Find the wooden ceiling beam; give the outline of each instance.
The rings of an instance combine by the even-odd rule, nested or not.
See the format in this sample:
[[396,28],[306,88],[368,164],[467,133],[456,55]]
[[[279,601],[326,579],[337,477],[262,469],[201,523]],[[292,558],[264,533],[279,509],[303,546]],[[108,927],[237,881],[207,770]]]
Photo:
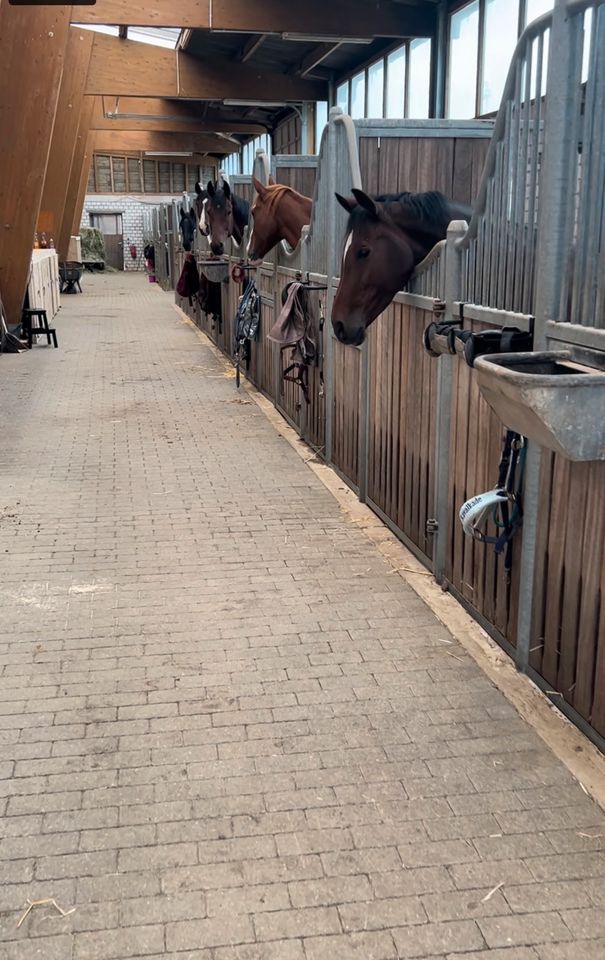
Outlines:
[[213,62],[199,60],[188,54],[103,35],[96,34],[85,91],[89,95],[135,96],[202,100],[245,99],[273,101],[277,98],[285,101],[326,100],[328,95],[327,83],[261,71],[247,64],[231,62],[227,70],[223,61]]
[[95,152],[116,153],[123,151],[145,152],[150,151],[168,153],[179,151],[198,153],[207,153],[228,154],[234,152],[237,148],[236,144],[227,139],[201,134],[185,134],[144,131],[102,131],[95,132]]
[[338,42],[333,43],[324,43],[317,46],[306,55],[295,69],[295,73],[302,77],[306,76],[322,63],[342,45]]
[[[173,108],[169,111],[160,106],[155,109],[140,109],[138,98],[120,98],[117,104],[118,109],[116,118],[108,118],[105,113],[116,112],[116,101],[112,98],[90,97],[95,103],[92,128],[96,130],[117,131],[131,130],[182,133],[241,133],[253,136],[266,133],[267,129],[263,124],[247,122],[241,117],[230,119],[220,119],[211,115],[204,117],[203,107],[208,103],[201,103],[197,111],[193,108],[197,105],[188,101],[151,101],[159,105],[172,104]],[[177,108],[186,105],[190,108],[183,110]],[[149,102],[141,99],[141,103]]]
[[95,118],[93,126],[95,130],[112,132],[131,131],[163,132],[181,134],[210,134],[217,133],[232,134],[236,133],[246,135],[255,136],[267,133],[267,127],[261,124],[241,121],[214,121],[210,119],[206,121],[194,119],[187,121],[180,120],[174,121],[167,119],[159,120],[139,119],[135,120],[126,118],[114,120],[103,118]]
[[362,37],[402,37],[429,36],[434,33],[436,21],[435,11],[426,7],[402,5],[391,0],[327,0],[307,0],[303,3],[297,3],[292,0],[180,0],[179,4],[171,0],[150,0],[134,7],[131,0],[96,0],[96,5],[79,7],[73,17],[79,22],[86,23],[226,30],[245,33],[278,33],[289,32],[340,37],[344,34]]
[[38,232],[44,231],[58,242],[63,213],[83,102],[82,76],[87,72],[92,49],[92,36],[90,32],[71,27],[69,31],[64,66],[47,167],[38,222]]
[[262,45],[266,39],[266,34],[255,34],[257,35],[252,35],[243,47],[239,57],[240,62],[247,62]]

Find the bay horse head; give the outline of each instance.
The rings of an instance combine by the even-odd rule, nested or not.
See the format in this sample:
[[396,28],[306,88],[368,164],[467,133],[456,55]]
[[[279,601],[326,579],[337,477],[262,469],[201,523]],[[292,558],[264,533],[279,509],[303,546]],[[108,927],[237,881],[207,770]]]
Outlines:
[[364,341],[366,329],[386,308],[411,277],[415,268],[427,255],[436,243],[445,238],[450,220],[470,218],[471,208],[452,203],[438,192],[381,195],[374,198],[355,188],[350,199],[336,194],[336,198],[349,215],[343,254],[340,281],[332,309],[332,325],[337,339],[344,344],[359,345]]
[[183,249],[188,252],[191,250],[195,233],[197,221],[196,213],[193,207],[187,212],[181,204],[180,211],[179,225],[181,236]]
[[264,185],[253,175],[252,181],[256,191],[256,197],[251,209],[253,224],[248,246],[248,257],[254,261],[261,260],[283,239],[293,248],[297,246],[300,239],[302,228],[310,222],[313,201],[286,185],[276,183],[273,177],[269,177],[268,185]]
[[223,255],[226,239],[232,236],[239,245],[242,241],[245,227],[247,226],[249,214],[249,204],[242,198],[232,193],[229,184],[225,181],[214,183],[210,181],[207,186],[208,198],[205,208],[205,217],[208,230],[208,235],[212,252],[219,256]]

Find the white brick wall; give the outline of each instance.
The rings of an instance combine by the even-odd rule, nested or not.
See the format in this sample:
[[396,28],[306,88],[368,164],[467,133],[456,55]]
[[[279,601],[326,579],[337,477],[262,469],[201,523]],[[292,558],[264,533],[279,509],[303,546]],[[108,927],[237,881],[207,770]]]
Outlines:
[[[155,206],[161,203],[170,203],[175,197],[167,195],[154,195],[146,194],[144,198],[134,195],[117,195],[88,194],[85,198],[80,227],[90,227],[90,213],[118,213],[122,214],[124,246],[124,266],[127,271],[144,270],[143,247],[143,211],[151,206]],[[135,244],[137,251],[137,260],[132,259],[129,248],[131,244]]]

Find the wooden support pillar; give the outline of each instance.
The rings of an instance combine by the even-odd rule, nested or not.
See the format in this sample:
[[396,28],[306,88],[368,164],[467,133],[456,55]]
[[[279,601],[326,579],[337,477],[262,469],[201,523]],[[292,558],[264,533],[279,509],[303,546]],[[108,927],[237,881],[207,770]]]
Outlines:
[[92,120],[94,104],[94,98],[85,97],[81,112],[77,138],[71,167],[58,243],[59,259],[66,259],[70,237],[79,224],[94,145],[94,134],[89,130]]
[[84,82],[88,69],[94,36],[91,32],[71,27],[68,41],[56,115],[38,222],[38,232],[45,231],[58,245],[73,158],[77,139],[79,122],[84,98]]
[[84,159],[81,170],[74,208],[72,221],[71,234],[75,235],[79,234],[80,225],[87,187],[90,169],[94,154],[96,138],[96,134],[89,131],[84,155]]
[[32,247],[41,201],[64,62],[72,6],[19,7],[2,1],[0,9],[0,128],[2,139],[0,154],[0,288],[9,323],[14,326],[20,322],[22,305],[28,278]]

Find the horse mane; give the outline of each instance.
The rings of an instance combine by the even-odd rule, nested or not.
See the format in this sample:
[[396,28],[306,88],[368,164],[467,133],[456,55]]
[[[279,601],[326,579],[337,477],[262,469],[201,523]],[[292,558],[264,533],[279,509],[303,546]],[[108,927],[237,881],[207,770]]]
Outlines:
[[[450,215],[450,204],[446,197],[438,191],[415,193],[405,191],[400,193],[388,194],[380,194],[371,198],[376,202],[386,206],[398,204],[403,210],[419,221],[431,224],[448,223]],[[347,232],[349,233],[356,227],[372,218],[370,212],[359,204],[350,211]]]
[[250,203],[244,198],[232,192],[231,191],[231,196],[234,218],[238,218],[240,223],[246,225],[249,219]]
[[302,194],[289,185],[276,183],[267,185],[265,190],[270,191],[270,196],[268,199],[268,207],[271,212],[275,206],[285,193],[290,193],[306,202],[312,202],[311,199]]

